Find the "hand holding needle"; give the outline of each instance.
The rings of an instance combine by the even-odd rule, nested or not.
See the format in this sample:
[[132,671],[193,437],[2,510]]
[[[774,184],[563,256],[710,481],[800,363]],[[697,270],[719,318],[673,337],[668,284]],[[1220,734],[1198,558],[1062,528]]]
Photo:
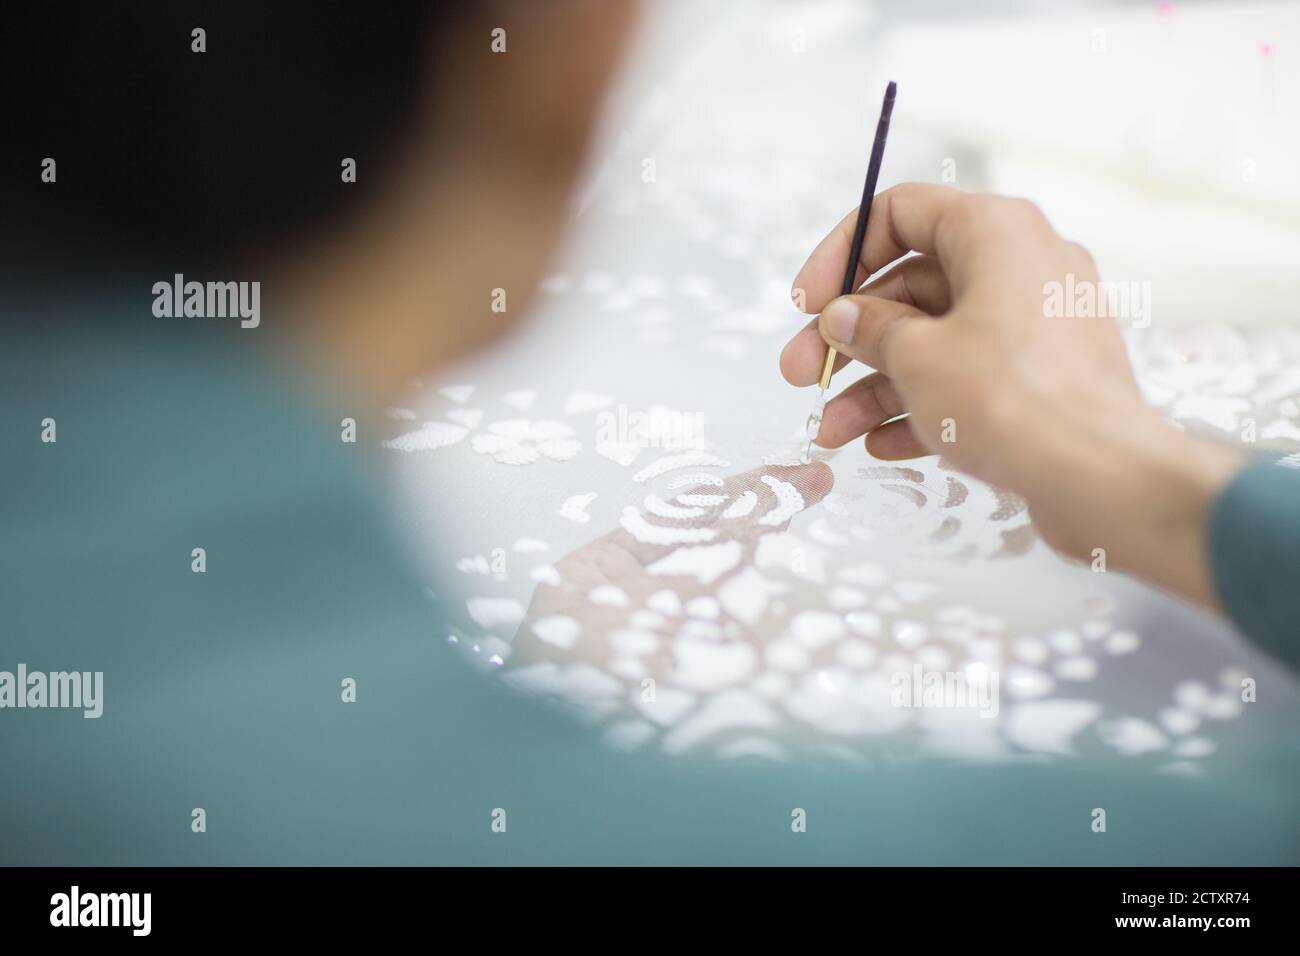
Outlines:
[[[855,278],[876,187],[896,93],[896,83],[890,80],[885,92],[862,194],[859,210],[840,294],[847,295],[854,292],[857,284]],[[819,384],[820,390],[813,410],[806,423],[807,444],[803,457],[804,462],[809,461],[813,441],[819,432],[837,352],[829,347]]]

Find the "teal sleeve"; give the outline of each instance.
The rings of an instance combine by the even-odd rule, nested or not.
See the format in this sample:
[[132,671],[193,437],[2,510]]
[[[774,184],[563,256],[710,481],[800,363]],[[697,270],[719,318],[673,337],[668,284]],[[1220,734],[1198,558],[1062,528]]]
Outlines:
[[1216,501],[1211,518],[1210,543],[1213,577],[1223,609],[1245,635],[1295,669],[1300,669],[1300,469],[1283,467],[1261,459],[1240,471]]

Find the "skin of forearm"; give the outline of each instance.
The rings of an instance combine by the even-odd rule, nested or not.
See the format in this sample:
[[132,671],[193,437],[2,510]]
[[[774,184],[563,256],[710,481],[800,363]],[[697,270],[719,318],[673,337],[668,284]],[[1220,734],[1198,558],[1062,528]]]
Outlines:
[[1058,480],[1026,497],[1047,543],[1098,568],[1131,573],[1209,609],[1219,608],[1210,568],[1208,530],[1213,503],[1246,459],[1237,449],[1176,429],[1148,407],[1126,409],[1121,418],[1092,412],[1087,429],[1062,431],[1058,446],[1046,456]]

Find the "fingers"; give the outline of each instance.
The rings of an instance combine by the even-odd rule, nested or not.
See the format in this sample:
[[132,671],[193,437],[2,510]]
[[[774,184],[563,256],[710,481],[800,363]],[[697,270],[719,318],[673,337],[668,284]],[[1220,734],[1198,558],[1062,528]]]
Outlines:
[[[941,238],[945,224],[963,229],[961,212],[970,196],[953,188],[934,184],[908,183],[886,190],[874,198],[854,283],[855,289],[874,272],[912,250],[934,257],[946,268],[945,243]],[[855,208],[815,248],[794,280],[794,291],[802,290],[804,311],[820,312],[840,291],[858,212]]]
[[[904,260],[887,273],[868,284],[860,294],[894,301],[913,306],[928,314],[937,315],[947,311],[951,304],[951,292],[937,259],[929,256],[914,256]],[[827,345],[818,328],[818,321],[814,319],[798,332],[783,349],[780,359],[782,376],[792,385],[806,387],[819,382],[825,358]],[[835,362],[834,371],[838,372],[850,360],[841,354]]]
[[[1007,264],[1031,255],[1058,237],[1037,205],[1024,199],[965,193],[939,184],[907,183],[891,188],[875,197],[856,272],[855,286],[889,263],[912,250],[937,259],[951,287],[953,298],[960,298],[967,286],[980,278],[990,282],[1005,271]],[[821,311],[839,290],[857,216],[855,209],[816,247],[794,281],[795,291],[803,290],[802,303],[805,311]]]
[[907,417],[883,425],[866,434],[865,445],[867,452],[877,459],[890,461],[918,458],[931,454],[914,432]]
[[[828,347],[819,330],[819,320],[815,317],[787,343],[780,356],[780,367],[782,375],[792,386],[805,387],[817,384],[821,376]],[[838,371],[850,362],[850,357],[840,354],[834,362],[834,373]]]
[[886,375],[875,371],[850,385],[827,405],[815,443],[822,448],[837,448],[854,439],[881,426],[886,422],[904,413],[906,408],[893,383]]
[[931,321],[927,315],[911,305],[862,295],[840,297],[829,304],[818,319],[818,329],[825,342],[842,354],[888,374],[892,356],[900,347],[899,343],[908,325],[915,324],[917,319]]
[[952,303],[951,292],[947,278],[937,258],[926,255],[914,255],[906,258],[861,289],[859,293],[911,305],[931,315],[937,316],[948,311]]

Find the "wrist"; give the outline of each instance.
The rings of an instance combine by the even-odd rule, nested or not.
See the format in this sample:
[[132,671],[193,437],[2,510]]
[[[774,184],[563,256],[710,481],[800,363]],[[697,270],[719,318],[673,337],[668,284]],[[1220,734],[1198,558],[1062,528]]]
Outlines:
[[1159,586],[1178,593],[1206,607],[1218,607],[1208,549],[1209,519],[1216,499],[1247,458],[1239,449],[1176,429],[1152,411],[1117,436],[1109,453],[1124,472],[1123,482],[1108,495],[1110,503],[1095,527],[1109,542],[1108,557],[1114,569],[1130,572]]

